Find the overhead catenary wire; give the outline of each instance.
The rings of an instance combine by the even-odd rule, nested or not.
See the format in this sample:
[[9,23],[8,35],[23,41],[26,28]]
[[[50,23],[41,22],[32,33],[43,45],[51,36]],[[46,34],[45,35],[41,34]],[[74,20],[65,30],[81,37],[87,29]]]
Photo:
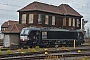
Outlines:
[[[11,6],[14,7],[12,6],[17,7],[21,7],[23,6],[17,5],[13,5],[6,3],[7,4],[1,3],[0,4],[3,5]],[[88,11],[90,11],[82,8],[79,8],[75,7],[75,8],[81,10]],[[14,1],[18,1],[16,0],[11,0]],[[76,3],[72,1],[72,2],[76,4]],[[20,0],[19,2],[21,2]],[[82,7],[84,7],[83,5]],[[85,7],[86,7],[86,6],[85,5]],[[87,12],[87,14],[88,14],[88,13]]]
[[0,8],[0,10],[4,11],[2,10],[12,12],[17,12],[13,10],[3,9]]
[[17,7],[23,7],[18,5],[13,5],[6,3],[8,4],[0,3],[2,5],[12,6]]
[[[80,8],[76,7],[73,8],[77,8],[74,10],[78,9],[76,10],[80,10],[82,11],[78,11],[82,14],[84,14],[89,15],[90,13],[88,9],[83,9],[83,7],[87,7],[85,6],[81,5],[80,4],[81,8],[79,7]],[[23,6],[17,5],[6,3],[0,3],[1,5],[12,6],[13,8],[16,7],[21,7]],[[25,3],[23,1],[13,0],[11,0],[16,2]],[[8,11],[12,12],[13,10],[1,9],[0,10]],[[71,1],[72,4],[78,4],[75,2]],[[14,12],[16,12],[15,10]],[[86,12],[83,12],[84,11]]]

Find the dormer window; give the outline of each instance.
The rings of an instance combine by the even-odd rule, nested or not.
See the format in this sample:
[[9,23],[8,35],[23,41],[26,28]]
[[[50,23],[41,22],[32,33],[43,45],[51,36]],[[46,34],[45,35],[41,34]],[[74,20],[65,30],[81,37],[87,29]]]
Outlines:
[[26,24],[26,14],[22,14],[22,24]]

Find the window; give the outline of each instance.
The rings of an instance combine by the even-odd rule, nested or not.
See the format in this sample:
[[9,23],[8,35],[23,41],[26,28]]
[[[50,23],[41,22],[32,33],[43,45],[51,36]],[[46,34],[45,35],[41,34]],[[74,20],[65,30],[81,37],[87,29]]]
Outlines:
[[33,23],[33,14],[29,14],[29,23]]
[[75,26],[75,18],[73,18],[73,26]]
[[24,32],[23,28],[20,34],[23,34]]
[[66,18],[67,17],[63,18],[63,26],[66,26]]
[[22,23],[26,23],[26,14],[22,14]]
[[20,34],[22,35],[23,34],[28,35],[29,30],[27,28],[26,30],[22,30]]
[[80,22],[78,18],[77,21],[77,27],[79,27]]
[[38,24],[42,24],[42,15],[40,14],[38,14]]
[[47,32],[42,32],[42,39],[47,39]]
[[55,16],[52,16],[52,25],[55,25]]
[[49,25],[48,24],[49,20],[48,22],[49,19],[49,16],[47,14],[45,17],[45,24]]
[[69,18],[69,26],[71,26],[71,18]]
[[30,30],[25,30],[24,34],[27,35],[29,31]]
[[2,29],[3,31],[3,28]]
[[3,31],[5,31],[5,28],[2,28]]

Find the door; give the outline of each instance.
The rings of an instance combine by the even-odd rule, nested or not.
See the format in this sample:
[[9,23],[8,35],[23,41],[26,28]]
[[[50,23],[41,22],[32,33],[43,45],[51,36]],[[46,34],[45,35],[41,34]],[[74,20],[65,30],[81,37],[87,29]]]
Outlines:
[[4,46],[6,47],[10,47],[10,40],[9,35],[5,35],[4,38]]

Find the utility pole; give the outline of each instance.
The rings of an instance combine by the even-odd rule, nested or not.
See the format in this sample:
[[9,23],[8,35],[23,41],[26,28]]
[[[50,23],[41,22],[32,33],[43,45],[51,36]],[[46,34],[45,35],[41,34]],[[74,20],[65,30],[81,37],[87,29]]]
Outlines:
[[89,29],[88,27],[87,32],[88,38],[89,36]]
[[87,33],[88,37],[89,37],[89,33],[88,35],[89,32],[87,28],[87,32],[86,34],[85,27],[84,28],[85,24],[89,21],[85,21],[83,18],[82,21],[82,30],[85,37]]

